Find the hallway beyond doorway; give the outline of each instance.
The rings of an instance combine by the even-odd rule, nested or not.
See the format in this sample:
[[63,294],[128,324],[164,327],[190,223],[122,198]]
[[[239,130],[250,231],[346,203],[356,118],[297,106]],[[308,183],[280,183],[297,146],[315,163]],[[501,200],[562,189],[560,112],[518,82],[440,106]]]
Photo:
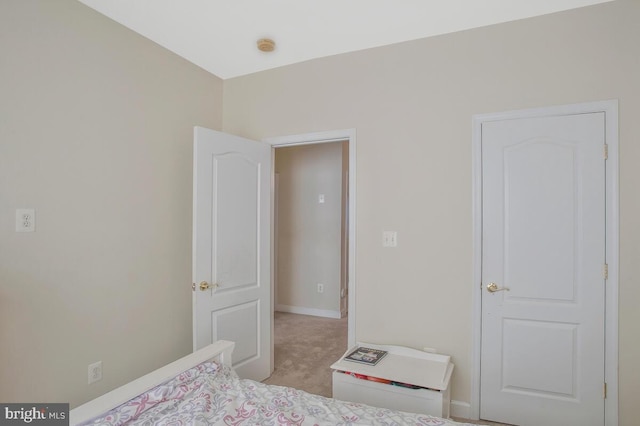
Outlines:
[[280,312],[275,312],[274,319],[274,373],[263,383],[292,387],[316,394],[328,397],[332,395],[331,365],[341,357],[347,349],[347,317],[336,319]]

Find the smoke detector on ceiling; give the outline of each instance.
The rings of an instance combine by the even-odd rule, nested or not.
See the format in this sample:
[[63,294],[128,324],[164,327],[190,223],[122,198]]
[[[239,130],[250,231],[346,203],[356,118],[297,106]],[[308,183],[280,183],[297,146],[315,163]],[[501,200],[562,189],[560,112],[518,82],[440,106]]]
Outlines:
[[265,52],[272,52],[275,48],[275,43],[273,40],[266,38],[262,38],[257,41],[257,46],[260,51]]

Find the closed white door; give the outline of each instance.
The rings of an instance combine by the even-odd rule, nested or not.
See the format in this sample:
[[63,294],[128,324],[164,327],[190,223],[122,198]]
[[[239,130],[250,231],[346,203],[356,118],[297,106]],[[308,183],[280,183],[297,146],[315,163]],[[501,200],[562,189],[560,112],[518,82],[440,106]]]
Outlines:
[[196,126],[194,134],[194,166],[193,279],[195,285],[193,297],[194,333],[194,350],[221,339],[236,342],[233,358],[234,367],[241,377],[261,381],[271,374],[271,321],[272,315],[270,286],[271,190],[271,146],[265,143],[253,141]]
[[605,141],[604,112],[571,115],[503,120],[482,123],[482,312],[480,417],[484,419],[519,425],[604,425],[605,275]]

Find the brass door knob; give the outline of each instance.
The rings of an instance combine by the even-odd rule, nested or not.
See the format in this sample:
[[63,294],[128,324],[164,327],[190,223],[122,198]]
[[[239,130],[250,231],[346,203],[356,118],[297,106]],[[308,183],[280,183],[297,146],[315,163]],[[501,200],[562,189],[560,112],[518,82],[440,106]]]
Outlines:
[[212,289],[213,289],[217,288],[218,284],[217,283],[211,284],[207,283],[206,281],[202,281],[199,285],[199,287],[201,291],[205,291],[211,288]]
[[492,293],[499,291],[510,291],[510,289],[505,287],[501,288],[499,288],[497,284],[493,282],[492,282],[487,285],[487,290]]

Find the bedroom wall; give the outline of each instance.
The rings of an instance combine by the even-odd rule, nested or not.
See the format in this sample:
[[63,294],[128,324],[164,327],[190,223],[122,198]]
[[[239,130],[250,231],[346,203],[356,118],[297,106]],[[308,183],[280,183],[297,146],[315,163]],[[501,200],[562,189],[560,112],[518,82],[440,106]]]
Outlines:
[[[278,206],[278,273],[276,310],[322,316],[340,317],[342,206],[343,143],[336,142],[281,148],[275,150],[275,170],[279,177]],[[324,293],[317,293],[317,283],[323,283]],[[319,194],[324,194],[325,203],[318,203]]]
[[[640,388],[640,371],[636,367],[640,351],[638,335],[640,288],[636,283],[640,272],[640,197],[636,188],[640,175],[640,63],[640,2],[621,0],[596,6],[296,64],[224,81],[224,131],[252,138],[259,138],[349,128],[357,128],[357,163],[356,338],[365,341],[393,343],[417,347],[429,346],[452,355],[456,367],[452,384],[453,399],[466,404],[470,400],[472,303],[471,119],[474,114],[618,98],[620,109],[620,296],[619,309],[620,425],[631,425]],[[398,249],[386,250],[381,247],[381,233],[388,228],[398,232]]]
[[[72,407],[192,351],[191,308],[192,131],[194,124],[220,129],[222,117],[222,81],[74,0],[4,0],[0,2],[0,246],[0,402],[70,402]],[[36,208],[36,233],[15,233],[15,209],[23,207]],[[103,361],[103,381],[87,386],[88,363]]]

